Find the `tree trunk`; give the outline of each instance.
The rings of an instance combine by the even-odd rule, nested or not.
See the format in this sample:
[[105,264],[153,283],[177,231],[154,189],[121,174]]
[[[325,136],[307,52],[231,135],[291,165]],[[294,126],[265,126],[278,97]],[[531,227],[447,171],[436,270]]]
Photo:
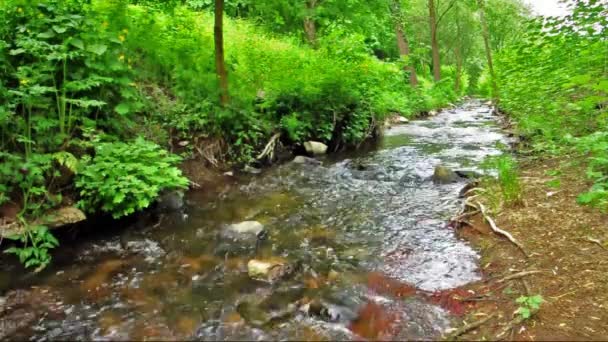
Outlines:
[[228,83],[227,72],[225,63],[224,52],[223,22],[224,0],[215,0],[215,16],[214,31],[215,53],[216,70],[220,91],[220,102],[222,106],[226,106],[229,102]]
[[440,55],[439,46],[437,38],[437,13],[435,5],[435,0],[428,0],[429,14],[429,20],[431,35],[432,58],[433,68],[433,72],[434,80],[437,82],[441,80],[440,59]]
[[463,63],[461,51],[459,46],[456,46],[455,50],[456,64],[456,73],[455,86],[455,90],[457,94],[461,94],[460,93],[462,85],[462,75]]
[[490,38],[488,26],[485,17],[485,7],[484,0],[477,0],[480,12],[480,20],[482,27],[482,32],[486,55],[489,70],[491,79],[492,91],[493,91],[492,98],[495,103],[499,103],[499,89],[496,81],[495,72],[493,65],[492,50],[491,52]]
[[315,9],[317,4],[317,0],[306,0],[306,14],[304,20],[304,29],[307,41],[312,47],[317,47],[317,40],[316,25],[315,21],[314,16]]
[[[401,14],[399,0],[394,1],[394,7],[395,25],[396,37],[399,53],[403,57],[408,58],[410,53],[409,43],[407,39],[403,30],[403,24],[401,18]],[[411,65],[408,59],[408,65],[405,66],[404,71],[409,72],[410,78],[410,85],[413,87],[417,87],[418,83],[418,80],[415,67]]]

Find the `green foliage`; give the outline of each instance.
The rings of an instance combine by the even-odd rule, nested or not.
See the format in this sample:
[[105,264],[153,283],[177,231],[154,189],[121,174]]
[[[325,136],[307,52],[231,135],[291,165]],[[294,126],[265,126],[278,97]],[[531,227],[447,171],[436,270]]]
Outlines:
[[51,261],[49,250],[57,247],[59,243],[46,227],[41,225],[34,226],[26,226],[26,229],[25,233],[15,236],[8,237],[9,239],[17,241],[21,243],[21,247],[12,247],[5,250],[5,253],[14,254],[18,257],[20,261],[26,268],[33,267],[37,267],[36,271],[39,271],[45,268]]
[[499,156],[486,158],[484,161],[483,166],[486,170],[496,170],[497,174],[497,180],[500,187],[500,194],[505,204],[512,204],[520,201],[521,193],[521,186],[517,169],[517,163],[511,155],[501,155]]
[[95,157],[91,160],[84,160],[75,185],[79,189],[81,198],[79,206],[90,212],[95,212],[99,210],[110,213],[116,218],[124,216],[146,208],[156,199],[162,190],[182,189],[187,187],[189,181],[181,175],[181,171],[175,166],[179,161],[178,157],[170,154],[155,144],[147,141],[140,137],[130,144],[119,142],[97,144]]
[[[63,1],[14,1],[5,1],[0,7],[0,16],[11,30],[3,29],[0,33],[0,44],[3,48],[0,60],[0,77],[4,85],[0,88],[0,112],[5,113],[0,121],[0,129],[5,137],[11,132],[19,132],[3,142],[6,147],[22,148],[27,156],[36,151],[46,151],[59,149],[77,132],[80,125],[116,128],[121,116],[129,114],[136,106],[136,94],[132,86],[123,42],[127,36],[127,30],[119,31],[108,23],[109,17],[115,22],[123,7],[118,3],[104,8],[102,12],[77,0]],[[109,115],[113,110],[116,116]]]
[[501,95],[501,107],[516,120],[518,129],[535,150],[552,154],[568,151],[575,147],[589,158],[588,177],[595,182],[590,191],[579,196],[579,203],[592,205],[604,209],[608,208],[608,162],[606,158],[608,123],[608,71],[606,60],[608,53],[608,18],[603,1],[568,1],[573,13],[563,18],[542,18],[529,21],[524,35],[511,42],[498,54],[496,63]]
[[576,139],[574,143],[579,150],[588,156],[589,162],[587,173],[587,177],[595,182],[589,191],[580,195],[578,199],[578,203],[594,206],[604,211],[608,210],[608,157],[607,153],[608,149],[608,131],[601,131],[582,138]]
[[519,315],[524,319],[528,319],[535,313],[540,309],[540,305],[545,301],[541,295],[535,295],[533,296],[522,296],[516,299],[516,303],[520,305],[514,313]]

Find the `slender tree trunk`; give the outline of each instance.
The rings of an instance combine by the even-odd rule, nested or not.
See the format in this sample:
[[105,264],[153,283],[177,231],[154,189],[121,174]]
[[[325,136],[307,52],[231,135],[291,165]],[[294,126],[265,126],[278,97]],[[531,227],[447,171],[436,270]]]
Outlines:
[[456,64],[456,73],[455,86],[455,90],[457,94],[460,94],[461,89],[462,85],[462,76],[463,62],[462,57],[461,50],[459,46],[456,46],[455,50]]
[[[395,20],[395,24],[396,38],[399,52],[400,56],[405,57],[405,59],[408,59],[410,53],[409,42],[405,35],[403,28],[403,24],[401,18],[401,12],[400,7],[399,0],[395,0],[393,4],[393,8]],[[413,87],[417,87],[418,83],[418,80],[415,67],[411,65],[409,59],[408,64],[404,68],[406,72],[409,72],[410,80],[410,85]]]
[[215,53],[216,70],[220,91],[220,102],[222,106],[226,106],[229,102],[228,81],[224,55],[223,19],[224,5],[224,0],[215,0],[215,16],[214,31]]
[[316,25],[314,17],[314,13],[317,5],[317,0],[306,0],[306,15],[304,19],[304,29],[307,41],[311,46],[316,47],[317,45],[317,40]]
[[494,68],[493,63],[492,52],[490,42],[490,36],[488,27],[487,22],[485,16],[485,7],[484,0],[477,0],[480,12],[480,20],[482,28],[482,32],[486,55],[489,70],[491,79],[492,90],[493,92],[492,97],[495,103],[499,103],[499,89],[496,81],[496,77]]
[[437,11],[435,5],[435,0],[428,0],[429,14],[429,20],[431,35],[431,39],[433,71],[434,80],[437,82],[441,80],[440,59],[440,55],[439,46],[437,38]]

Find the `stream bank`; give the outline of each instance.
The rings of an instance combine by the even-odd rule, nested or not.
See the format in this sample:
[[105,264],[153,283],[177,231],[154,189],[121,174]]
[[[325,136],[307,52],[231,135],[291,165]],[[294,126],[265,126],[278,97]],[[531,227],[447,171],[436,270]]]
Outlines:
[[[521,157],[520,162],[522,188],[521,203],[503,208],[495,218],[497,226],[511,233],[523,246],[529,255],[527,259],[518,248],[507,240],[494,234],[479,214],[471,218],[468,224],[459,229],[459,235],[472,243],[481,255],[481,270],[484,276],[483,280],[463,287],[459,291],[466,294],[459,302],[467,306],[468,313],[463,323],[478,321],[492,314],[497,315],[478,329],[474,329],[458,337],[467,340],[493,339],[538,340],[605,340],[608,335],[608,285],[605,278],[608,273],[608,251],[602,241],[608,241],[608,216],[597,210],[577,204],[577,197],[591,186],[590,182],[583,177],[585,166],[583,159],[564,157]],[[518,309],[517,297],[541,295],[544,300],[539,311],[527,320],[519,321],[514,313]]]
[[[187,195],[184,210],[122,223],[124,227],[96,227],[97,235],[73,245],[64,245],[55,257],[55,263],[39,274],[6,278],[0,281],[4,303],[0,321],[6,327],[3,338],[128,340],[133,339],[251,339],[327,340],[360,339],[437,339],[451,326],[451,321],[464,313],[463,307],[453,300],[454,289],[480,279],[479,255],[445,223],[461,205],[458,194],[469,180],[458,177],[444,183],[432,181],[437,165],[465,172],[480,172],[478,165],[486,156],[500,154],[499,146],[510,143],[497,125],[489,107],[475,100],[425,120],[418,120],[386,130],[381,144],[374,149],[324,157],[321,165],[289,163],[264,171],[260,176],[232,176],[230,182],[218,182],[216,191],[192,191]],[[32,298],[42,297],[50,299],[32,311]],[[19,265],[8,266],[3,274],[19,274]]]

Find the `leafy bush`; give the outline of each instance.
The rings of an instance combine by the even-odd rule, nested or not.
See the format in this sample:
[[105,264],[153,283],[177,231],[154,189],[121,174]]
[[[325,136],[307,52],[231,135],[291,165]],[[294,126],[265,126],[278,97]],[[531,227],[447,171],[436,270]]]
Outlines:
[[46,267],[51,262],[51,257],[48,251],[58,246],[60,244],[57,240],[49,231],[45,226],[39,225],[34,226],[27,226],[24,234],[8,237],[12,240],[18,241],[23,245],[20,247],[12,247],[5,250],[5,253],[13,254],[17,255],[20,261],[26,268],[33,267],[37,267],[37,271],[39,271]]
[[608,210],[608,157],[607,153],[608,149],[608,132],[602,131],[585,137],[573,140],[577,147],[583,153],[589,157],[589,163],[587,173],[587,177],[595,182],[589,191],[579,196],[578,201],[582,204],[592,205],[605,211]]
[[102,11],[76,0],[60,1],[56,0],[32,1],[10,0],[0,5],[0,19],[4,19],[4,29],[0,29],[0,77],[2,81],[0,95],[0,134],[10,138],[3,141],[3,145],[12,149],[22,148],[26,155],[35,152],[54,151],[59,149],[78,132],[81,125],[109,129],[119,133],[122,129],[122,117],[134,111],[138,100],[130,76],[127,53],[123,44],[128,34],[127,30],[120,30],[112,25],[121,17],[124,6],[119,2],[108,5]]
[[170,154],[155,144],[147,141],[142,138],[138,138],[132,143],[115,142],[111,143],[100,143],[96,148],[96,155],[92,160],[84,161],[75,184],[80,191],[81,200],[77,205],[90,212],[100,210],[110,213],[116,218],[127,215],[146,208],[156,199],[161,191],[167,189],[181,189],[187,187],[189,181],[182,176],[181,172],[176,166],[180,158]]

